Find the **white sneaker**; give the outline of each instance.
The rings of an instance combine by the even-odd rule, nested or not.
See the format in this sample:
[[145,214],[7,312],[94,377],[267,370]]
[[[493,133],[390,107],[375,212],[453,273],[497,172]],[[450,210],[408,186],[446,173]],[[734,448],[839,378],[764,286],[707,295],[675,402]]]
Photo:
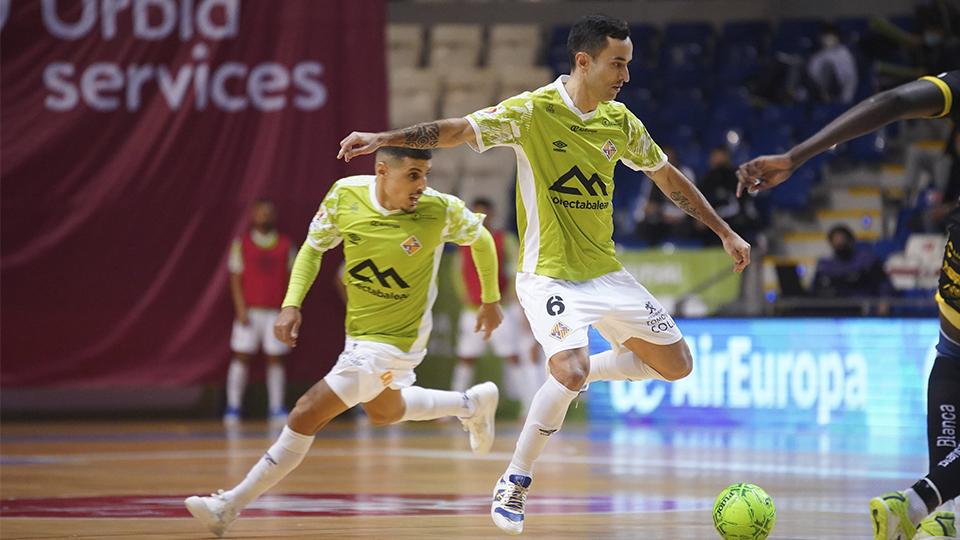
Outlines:
[[464,393],[475,405],[474,414],[467,418],[460,418],[465,431],[469,431],[471,448],[475,454],[485,454],[491,449],[495,436],[495,418],[499,397],[499,390],[494,382],[486,382],[473,386]]
[[491,516],[496,526],[508,534],[515,535],[521,534],[523,530],[525,500],[532,481],[532,477],[516,474],[511,474],[508,479],[505,475],[499,479],[494,489],[491,507]]
[[239,511],[225,496],[222,489],[208,497],[191,496],[185,499],[184,503],[188,511],[216,536],[221,537],[225,534],[226,530],[239,515]]

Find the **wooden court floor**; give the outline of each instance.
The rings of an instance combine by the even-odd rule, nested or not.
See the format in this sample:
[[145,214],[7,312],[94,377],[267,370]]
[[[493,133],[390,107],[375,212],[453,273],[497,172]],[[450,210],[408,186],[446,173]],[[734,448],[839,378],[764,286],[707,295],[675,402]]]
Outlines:
[[[729,483],[748,481],[762,486],[774,497],[779,518],[771,539],[827,539],[870,538],[866,506],[870,496],[911,484],[925,468],[923,441],[853,437],[830,433],[805,434],[693,428],[676,429],[579,424],[566,425],[552,440],[538,466],[528,504],[525,538],[576,539],[714,539],[710,513],[715,495]],[[251,423],[230,432],[214,422],[117,422],[5,423],[0,427],[0,539],[191,539],[212,538],[183,509],[182,498],[233,486],[271,443],[274,436],[263,423]],[[494,482],[507,464],[518,432],[518,424],[498,423],[498,440],[489,456],[473,457],[458,423],[425,423],[376,428],[347,419],[333,424],[319,436],[305,462],[266,496],[245,511],[226,537],[268,539],[306,538],[447,539],[505,538],[490,522],[488,500]]]

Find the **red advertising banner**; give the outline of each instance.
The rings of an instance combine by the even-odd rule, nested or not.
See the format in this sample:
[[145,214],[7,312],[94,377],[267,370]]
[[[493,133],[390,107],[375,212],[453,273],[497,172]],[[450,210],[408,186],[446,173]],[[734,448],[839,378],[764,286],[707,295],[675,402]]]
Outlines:
[[[250,204],[262,196],[276,201],[279,229],[301,243],[309,220],[327,189],[339,177],[373,171],[369,159],[345,165],[335,159],[339,141],[349,130],[386,128],[386,90],[383,40],[385,9],[382,0],[83,0],[0,0],[0,355],[0,382],[4,387],[185,385],[219,380],[227,368],[232,312],[228,291],[227,257],[231,239],[247,229]],[[319,379],[333,363],[343,344],[342,306],[332,288],[339,254],[330,253],[304,308],[304,327],[290,363],[291,379]]]

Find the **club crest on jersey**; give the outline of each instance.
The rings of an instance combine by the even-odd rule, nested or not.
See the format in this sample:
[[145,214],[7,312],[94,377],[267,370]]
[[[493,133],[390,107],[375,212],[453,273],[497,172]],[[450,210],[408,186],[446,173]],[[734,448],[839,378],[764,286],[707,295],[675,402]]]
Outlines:
[[550,332],[550,336],[560,341],[564,340],[566,336],[570,334],[571,329],[565,325],[561,322],[557,322],[552,328]]
[[418,239],[414,236],[410,236],[400,244],[402,248],[406,253],[406,254],[411,256],[418,252],[422,246]]
[[604,154],[608,160],[612,161],[614,156],[617,152],[617,149],[613,142],[608,139],[604,144],[601,149]]

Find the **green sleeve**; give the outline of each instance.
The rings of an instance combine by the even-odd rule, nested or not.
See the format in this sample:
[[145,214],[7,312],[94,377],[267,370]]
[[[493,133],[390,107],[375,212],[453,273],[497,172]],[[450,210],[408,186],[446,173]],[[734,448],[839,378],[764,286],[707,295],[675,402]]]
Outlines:
[[477,270],[481,286],[481,298],[483,303],[492,303],[500,301],[500,293],[498,279],[498,264],[495,243],[491,234],[483,227],[479,238],[471,246],[473,260]]
[[288,288],[281,307],[293,306],[300,308],[307,293],[316,278],[320,268],[322,252],[313,247],[306,241],[301,247],[297,255],[292,268]]
[[459,247],[454,255],[450,257],[450,275],[453,288],[458,300],[465,305],[469,303],[462,268],[462,256]]

